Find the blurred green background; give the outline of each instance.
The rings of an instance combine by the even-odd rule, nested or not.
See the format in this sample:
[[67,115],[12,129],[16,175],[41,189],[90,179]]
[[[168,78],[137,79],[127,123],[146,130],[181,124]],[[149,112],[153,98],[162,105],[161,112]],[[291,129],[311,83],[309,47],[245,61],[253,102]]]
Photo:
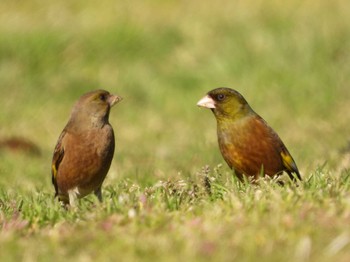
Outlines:
[[[229,252],[235,247],[235,257],[254,260],[262,254],[267,261],[278,261],[287,257],[301,261],[306,257],[328,259],[322,253],[326,244],[330,244],[329,254],[335,254],[350,241],[347,234],[342,238],[342,232],[349,231],[349,198],[346,180],[337,180],[350,165],[349,147],[350,97],[350,4],[349,0],[271,1],[147,0],[143,1],[81,0],[74,1],[2,0],[0,4],[0,206],[0,245],[4,244],[8,260],[40,258],[44,261],[53,256],[59,261],[62,256],[76,255],[78,262],[114,256],[117,249],[125,260],[146,257],[152,262],[152,255],[161,254],[163,259],[184,257],[197,258],[233,259]],[[235,188],[228,189],[223,201],[214,203],[206,196],[194,200],[190,196],[181,210],[177,204],[180,200],[169,193],[174,205],[168,202],[167,187],[179,187],[185,196],[193,194],[191,185],[165,185],[160,194],[158,180],[198,179],[198,173],[206,164],[212,168],[222,163],[223,173],[230,173],[217,147],[215,118],[210,111],[197,108],[196,103],[206,92],[220,86],[232,87],[242,93],[250,104],[279,134],[293,156],[305,180],[315,174],[312,186],[307,182],[297,189]],[[104,192],[108,201],[94,210],[87,201],[82,201],[80,212],[63,212],[49,196],[53,195],[50,170],[52,153],[58,137],[68,119],[73,103],[84,93],[100,87],[125,98],[111,112],[110,121],[115,130],[117,147],[111,168],[106,180]],[[133,214],[148,189],[154,206]],[[41,155],[24,151],[25,141],[31,141]],[[16,137],[24,140],[19,149],[5,141]],[[85,239],[93,239],[89,253],[81,246]],[[332,244],[343,240],[344,245],[334,251]],[[332,171],[325,178],[321,167]],[[94,248],[106,252],[99,257]],[[112,232],[108,227],[116,224]],[[272,221],[270,211],[277,221]]]
[[231,87],[241,92],[255,110],[279,133],[305,175],[318,166],[327,163],[334,168],[339,162],[339,150],[345,147],[349,138],[350,28],[350,5],[348,1],[221,1],[217,3],[209,1],[107,1],[13,1],[5,0],[0,2],[0,78],[1,90],[0,139],[19,136],[33,141],[42,151],[41,157],[35,158],[5,149],[1,150],[0,183],[8,187],[43,187],[49,191],[51,155],[57,138],[68,119],[72,106],[81,94],[93,89],[103,88],[124,97],[124,101],[113,109],[110,120],[115,129],[117,142],[116,154],[107,183],[122,177],[152,181],[181,173],[191,175],[203,165],[223,163],[216,143],[216,123],[210,111],[197,109],[196,103],[207,91],[220,86]]

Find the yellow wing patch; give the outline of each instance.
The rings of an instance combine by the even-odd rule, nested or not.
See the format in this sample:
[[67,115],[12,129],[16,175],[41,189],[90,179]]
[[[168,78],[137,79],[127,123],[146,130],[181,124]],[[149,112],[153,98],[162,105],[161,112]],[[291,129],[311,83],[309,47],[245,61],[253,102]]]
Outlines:
[[294,172],[296,170],[296,166],[294,161],[288,152],[283,152],[283,151],[280,153],[282,158],[283,164],[288,170]]
[[52,167],[52,174],[54,178],[55,180],[57,175],[57,170],[55,164],[53,164]]

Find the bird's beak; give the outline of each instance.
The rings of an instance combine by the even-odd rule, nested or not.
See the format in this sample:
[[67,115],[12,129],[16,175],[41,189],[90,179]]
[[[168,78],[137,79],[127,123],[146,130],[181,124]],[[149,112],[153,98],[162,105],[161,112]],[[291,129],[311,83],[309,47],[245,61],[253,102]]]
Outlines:
[[123,100],[123,98],[119,96],[115,95],[110,95],[108,99],[108,102],[111,108],[113,106],[122,100]]
[[202,107],[214,109],[215,107],[216,109],[215,105],[215,101],[208,95],[204,97],[197,103],[197,106]]

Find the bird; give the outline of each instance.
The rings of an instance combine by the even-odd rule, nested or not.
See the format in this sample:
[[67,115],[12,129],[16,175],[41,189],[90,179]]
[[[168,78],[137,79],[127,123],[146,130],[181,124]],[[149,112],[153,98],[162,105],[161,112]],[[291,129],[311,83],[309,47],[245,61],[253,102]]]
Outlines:
[[109,122],[109,118],[110,108],[122,100],[121,96],[114,95],[104,90],[95,90],[82,95],[74,105],[68,122],[61,133],[54,149],[51,168],[52,181],[55,191],[55,198],[57,197],[60,202],[66,206],[75,206],[76,200],[85,196],[93,192],[97,197],[100,202],[102,202],[102,197],[101,186],[108,172],[113,158],[115,146],[115,139],[113,129]]
[[241,182],[247,179],[251,181],[257,181],[261,175],[266,175],[272,177],[280,175],[285,171],[292,181],[302,180],[297,166],[293,158],[284,144],[278,135],[267,123],[263,118],[254,111],[243,96],[237,91],[233,89],[225,87],[221,87],[210,91],[197,104],[198,106],[211,109],[216,119],[217,125],[217,134],[219,147],[222,155],[227,164],[234,172]]

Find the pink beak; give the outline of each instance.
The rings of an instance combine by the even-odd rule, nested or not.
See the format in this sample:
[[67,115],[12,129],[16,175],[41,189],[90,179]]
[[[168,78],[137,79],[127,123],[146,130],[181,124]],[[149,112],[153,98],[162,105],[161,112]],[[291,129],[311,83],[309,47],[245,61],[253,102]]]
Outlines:
[[122,100],[123,100],[123,98],[119,96],[115,95],[110,95],[108,99],[108,102],[111,108],[113,106]]
[[215,101],[208,95],[204,97],[197,103],[197,106],[202,107],[209,108],[214,109],[212,108],[216,108],[215,103]]

